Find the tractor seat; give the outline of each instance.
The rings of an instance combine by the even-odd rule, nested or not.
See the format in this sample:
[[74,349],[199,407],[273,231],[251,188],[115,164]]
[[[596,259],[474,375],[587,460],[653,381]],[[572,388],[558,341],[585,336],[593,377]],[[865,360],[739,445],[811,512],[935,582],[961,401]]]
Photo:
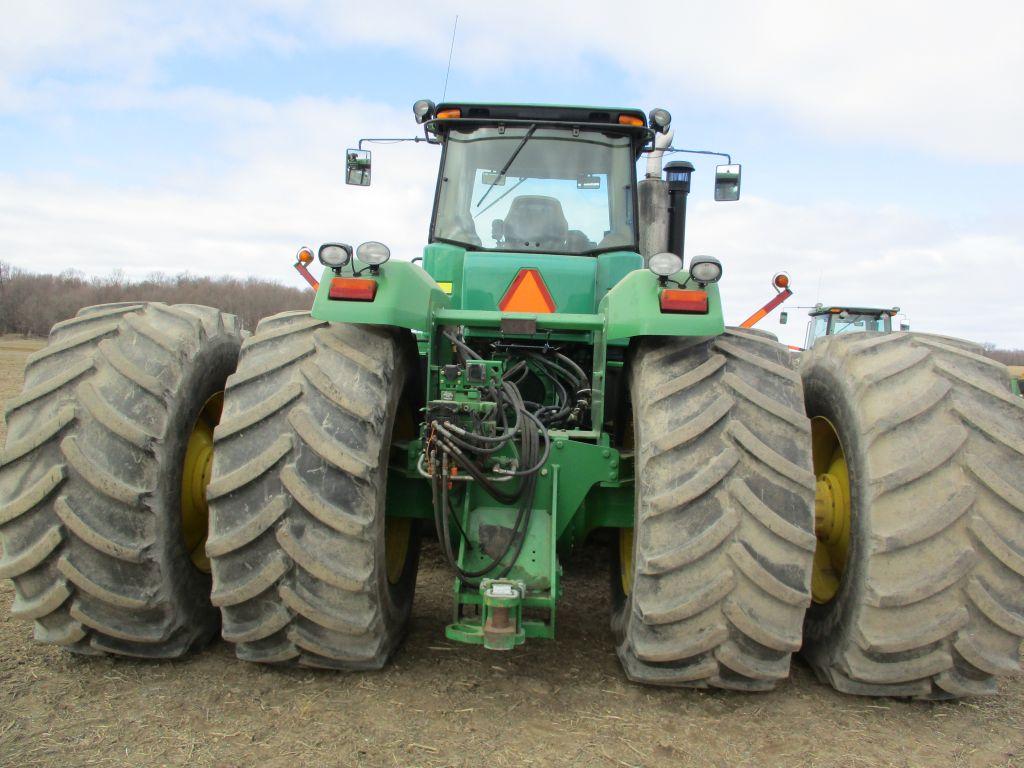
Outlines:
[[506,245],[534,249],[564,250],[568,231],[568,224],[559,201],[554,197],[535,195],[523,195],[513,199],[508,213],[504,221],[504,240]]

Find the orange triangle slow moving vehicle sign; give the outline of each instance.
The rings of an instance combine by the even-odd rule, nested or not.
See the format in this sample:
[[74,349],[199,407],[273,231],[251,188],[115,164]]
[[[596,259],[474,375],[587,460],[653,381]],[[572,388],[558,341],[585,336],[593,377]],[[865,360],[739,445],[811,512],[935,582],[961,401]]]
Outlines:
[[530,268],[520,270],[498,305],[499,309],[503,312],[516,313],[554,313],[556,306],[544,281],[537,269]]

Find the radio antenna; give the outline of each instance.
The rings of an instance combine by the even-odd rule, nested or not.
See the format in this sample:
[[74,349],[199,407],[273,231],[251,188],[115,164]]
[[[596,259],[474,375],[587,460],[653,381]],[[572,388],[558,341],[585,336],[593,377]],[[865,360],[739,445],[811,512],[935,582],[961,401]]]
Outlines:
[[456,14],[452,33],[450,49],[442,96],[442,102],[445,99],[450,72],[453,54],[459,16]]

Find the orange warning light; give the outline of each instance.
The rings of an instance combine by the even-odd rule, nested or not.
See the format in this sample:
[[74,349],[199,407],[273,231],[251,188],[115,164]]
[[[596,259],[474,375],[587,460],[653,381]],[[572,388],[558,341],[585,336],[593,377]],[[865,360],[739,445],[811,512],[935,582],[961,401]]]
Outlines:
[[537,269],[530,268],[520,270],[498,305],[499,309],[503,312],[518,313],[554,313],[556,306],[544,281]]

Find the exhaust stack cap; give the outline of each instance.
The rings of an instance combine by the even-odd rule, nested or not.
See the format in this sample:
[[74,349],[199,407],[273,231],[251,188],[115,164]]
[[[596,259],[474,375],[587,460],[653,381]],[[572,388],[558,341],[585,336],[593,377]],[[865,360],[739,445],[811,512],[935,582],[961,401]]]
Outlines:
[[690,189],[691,175],[695,169],[691,163],[686,161],[674,161],[665,165],[664,171],[669,190],[678,192],[689,193]]

